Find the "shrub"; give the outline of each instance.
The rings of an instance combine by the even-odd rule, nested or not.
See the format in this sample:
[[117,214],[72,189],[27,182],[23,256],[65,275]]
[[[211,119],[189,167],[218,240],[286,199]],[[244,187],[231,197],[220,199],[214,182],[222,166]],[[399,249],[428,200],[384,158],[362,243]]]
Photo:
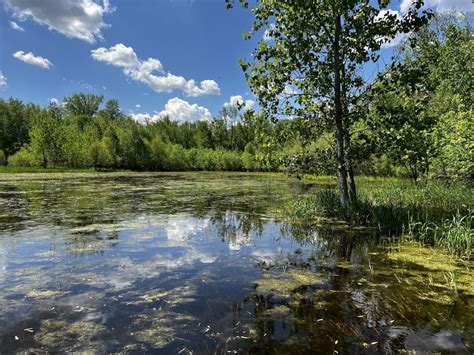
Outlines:
[[5,154],[3,150],[0,150],[0,166],[3,166],[7,164],[7,160]]
[[17,152],[8,159],[8,165],[18,167],[28,167],[41,166],[40,161],[36,155],[27,147],[23,147]]

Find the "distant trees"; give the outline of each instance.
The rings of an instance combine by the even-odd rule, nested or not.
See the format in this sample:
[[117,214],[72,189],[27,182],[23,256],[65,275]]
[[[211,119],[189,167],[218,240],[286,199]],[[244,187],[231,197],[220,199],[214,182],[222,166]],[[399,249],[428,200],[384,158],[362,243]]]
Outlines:
[[[103,102],[103,96],[98,95],[78,93],[64,99],[64,106],[66,110],[70,115],[75,116],[83,116],[92,117],[98,112],[100,104]],[[110,106],[114,106],[113,102]]]
[[275,161],[273,165],[265,164],[256,158],[260,150],[256,147],[249,156],[247,148],[245,163],[242,158],[246,147],[256,142],[255,133],[259,126],[250,122],[254,112],[245,112],[246,119],[242,119],[239,110],[224,109],[219,116],[210,122],[205,121],[177,123],[166,117],[158,121],[142,125],[123,114],[117,100],[111,99],[101,109],[102,96],[81,93],[65,98],[62,105],[52,101],[46,108],[24,104],[18,100],[0,101],[0,116],[2,141],[0,165],[7,163],[18,166],[41,166],[45,168],[60,166],[78,168],[152,170],[271,170],[284,169],[280,162]]

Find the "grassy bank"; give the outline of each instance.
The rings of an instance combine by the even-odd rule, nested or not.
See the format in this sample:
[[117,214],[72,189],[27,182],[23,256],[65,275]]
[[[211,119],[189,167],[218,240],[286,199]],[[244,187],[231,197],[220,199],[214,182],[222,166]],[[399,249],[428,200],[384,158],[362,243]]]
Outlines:
[[[404,180],[363,178],[358,180],[359,186],[359,199],[345,207],[340,203],[339,194],[335,189],[326,189],[318,191],[311,196],[288,202],[281,211],[283,217],[291,221],[297,221],[306,223],[321,222],[327,219],[337,221],[343,221],[352,226],[359,226],[376,227],[383,236],[397,237],[402,236],[406,239],[419,242],[424,245],[436,246],[448,250],[451,255],[471,257],[472,253],[474,235],[472,227],[473,225],[474,197],[472,189],[462,186],[448,186],[433,182],[423,186],[416,186]],[[316,182],[318,179],[308,179],[307,181]]]
[[24,167],[4,166],[0,166],[0,174],[10,174],[33,173],[39,173],[43,174],[48,173],[94,173],[98,171],[92,168],[82,168],[84,169],[62,167],[54,168],[30,167]]

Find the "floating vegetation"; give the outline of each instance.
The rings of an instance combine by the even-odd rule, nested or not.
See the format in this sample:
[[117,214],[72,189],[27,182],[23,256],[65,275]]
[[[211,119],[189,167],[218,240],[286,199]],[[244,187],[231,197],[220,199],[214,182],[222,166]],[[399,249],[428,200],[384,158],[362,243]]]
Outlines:
[[35,341],[48,349],[54,349],[63,351],[72,350],[80,351],[91,350],[99,351],[101,348],[101,338],[105,330],[104,326],[93,322],[88,322],[80,321],[72,322],[63,320],[51,319],[42,320],[39,331],[34,336]]
[[[405,351],[404,339],[422,333],[428,338],[445,329],[453,329],[470,352],[474,343],[474,293],[472,260],[453,257],[437,248],[421,248],[419,243],[406,244],[388,237],[383,247],[370,241],[373,232],[344,222],[317,225],[293,224],[288,228],[272,214],[282,202],[312,195],[317,186],[304,188],[282,176],[268,178],[264,175],[192,174],[105,174],[31,176],[0,178],[1,206],[7,209],[6,214],[22,218],[8,220],[6,227],[0,223],[0,345],[2,353],[43,352],[141,353],[146,352],[181,353],[310,352],[313,348],[324,352]],[[374,201],[392,197],[380,193],[374,194]],[[334,196],[328,193],[323,197],[331,204]]]
[[[385,258],[389,261],[400,263],[402,267],[398,266],[394,267],[392,271],[378,268],[377,274],[382,274],[395,276],[401,281],[415,285],[419,284],[431,286],[434,289],[426,294],[419,296],[423,299],[433,299],[433,292],[437,293],[441,300],[445,297],[446,290],[450,291],[450,297],[457,297],[458,293],[468,296],[474,296],[474,279],[473,275],[474,265],[473,261],[459,259],[446,254],[443,250],[436,248],[430,248],[424,247],[411,243],[404,243],[399,246],[398,251],[386,254]],[[441,303],[453,303],[445,300]],[[400,271],[404,272],[398,276],[397,275]]]
[[190,323],[196,321],[193,317],[161,309],[156,309],[146,313],[138,314],[133,322],[133,327],[139,330],[131,334],[137,341],[151,346],[154,348],[163,348],[178,338],[178,334],[180,334],[187,329],[192,330]]
[[279,305],[275,306],[266,310],[265,310],[264,314],[269,316],[276,317],[274,316],[281,317],[286,317],[290,315],[291,311],[289,307],[284,305]]
[[422,247],[415,244],[402,244],[398,252],[387,253],[387,257],[389,260],[398,261],[407,264],[416,264],[418,268],[421,268],[432,271],[456,270],[456,260],[448,256],[439,249]]
[[256,282],[256,289],[259,294],[266,295],[271,295],[280,298],[288,298],[294,295],[294,293],[304,287],[315,286],[321,283],[321,278],[319,274],[313,271],[291,268],[285,272],[277,273],[270,272],[264,274],[264,278]]
[[45,298],[43,299],[49,298],[53,298],[64,295],[66,293],[62,291],[46,290],[32,290],[28,292],[27,291],[26,296],[30,298]]

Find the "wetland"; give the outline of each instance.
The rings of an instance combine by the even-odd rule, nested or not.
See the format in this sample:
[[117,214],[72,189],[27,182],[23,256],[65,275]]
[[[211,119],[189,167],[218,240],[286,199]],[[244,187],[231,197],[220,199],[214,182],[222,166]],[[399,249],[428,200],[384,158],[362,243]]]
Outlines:
[[387,353],[403,351],[472,352],[474,345],[474,290],[471,259],[449,257],[441,250],[382,239],[372,229],[351,227],[337,222],[304,223],[290,222],[281,217],[280,208],[286,202],[305,198],[319,190],[333,187],[334,182],[306,183],[277,174],[212,173],[76,173],[72,174],[6,174],[0,177],[0,353],[89,351],[93,352],[218,353]]

